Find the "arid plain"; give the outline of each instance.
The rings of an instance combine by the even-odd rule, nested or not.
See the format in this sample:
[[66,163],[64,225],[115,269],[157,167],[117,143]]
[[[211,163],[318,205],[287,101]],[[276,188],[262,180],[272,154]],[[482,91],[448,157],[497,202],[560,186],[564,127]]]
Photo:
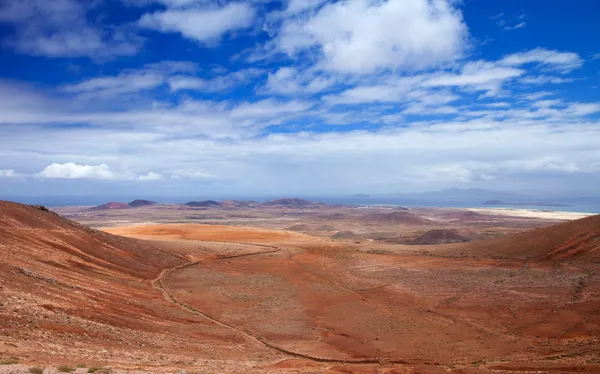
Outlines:
[[600,217],[565,213],[426,208],[332,206],[288,198],[265,204],[237,202],[200,202],[183,206],[143,203],[55,209],[62,217],[38,208],[5,202],[0,204],[1,295],[0,360],[19,359],[13,370],[26,372],[27,367],[83,363],[112,370],[209,372],[356,373],[600,372]]

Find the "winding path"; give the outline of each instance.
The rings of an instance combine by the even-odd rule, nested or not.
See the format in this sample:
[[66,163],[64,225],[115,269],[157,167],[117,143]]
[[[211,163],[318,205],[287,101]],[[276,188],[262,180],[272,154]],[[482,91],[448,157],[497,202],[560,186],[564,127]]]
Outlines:
[[[277,345],[255,332],[249,329],[245,329],[228,323],[199,310],[175,298],[172,292],[165,286],[165,281],[173,272],[199,264],[201,261],[194,261],[169,268],[163,269],[157,277],[151,281],[152,286],[163,294],[166,300],[191,313],[201,316],[206,319],[211,321],[220,326],[234,331],[257,343],[284,354],[292,357],[306,359],[312,361],[324,363],[361,364],[410,364],[407,361],[398,359],[378,358],[350,359],[340,359],[314,356],[307,354],[296,352]],[[281,251],[279,247],[249,243],[234,243],[237,244],[244,244],[255,245],[270,248],[272,250],[244,254],[218,257],[217,260],[273,253]]]

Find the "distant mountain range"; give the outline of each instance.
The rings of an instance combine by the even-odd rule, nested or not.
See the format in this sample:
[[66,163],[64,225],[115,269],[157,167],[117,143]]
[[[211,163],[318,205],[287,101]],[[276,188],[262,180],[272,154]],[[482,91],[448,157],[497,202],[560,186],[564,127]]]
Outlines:
[[[314,208],[326,206],[328,204],[313,202],[308,200],[297,198],[285,198],[264,202],[232,200],[217,201],[213,200],[194,201],[190,201],[182,205],[192,208],[200,208],[221,207],[226,208],[249,207],[262,207],[285,208]],[[117,202],[110,202],[90,208],[89,211],[117,210],[122,209],[130,209],[157,205],[155,201],[136,199],[129,203]]]

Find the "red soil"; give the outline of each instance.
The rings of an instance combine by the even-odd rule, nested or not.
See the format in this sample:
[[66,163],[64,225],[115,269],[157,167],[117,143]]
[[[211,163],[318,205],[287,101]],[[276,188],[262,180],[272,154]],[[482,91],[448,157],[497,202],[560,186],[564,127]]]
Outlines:
[[137,238],[146,239],[175,240],[190,240],[213,241],[236,242],[250,242],[267,243],[277,241],[282,241],[301,236],[300,234],[291,232],[243,227],[197,224],[164,224],[162,225],[144,225],[124,227],[115,227],[105,228],[104,231],[117,235],[124,235]]
[[363,216],[363,220],[368,222],[372,222],[398,224],[426,225],[432,223],[431,221],[425,218],[420,217],[414,214],[410,213],[406,211],[397,211],[390,213],[374,213]]
[[[125,238],[93,230],[33,207],[0,201],[0,356],[14,356],[34,364],[75,362],[126,367],[153,367],[172,372],[179,370],[229,372],[323,372],[360,373],[426,372],[567,371],[600,372],[600,284],[597,242],[600,216],[494,240],[438,247],[420,256],[418,247],[403,255],[373,254],[351,250],[338,243],[290,232],[210,225],[163,225],[114,228],[110,231],[155,240],[151,242]],[[541,261],[540,265],[524,261],[527,257]]]

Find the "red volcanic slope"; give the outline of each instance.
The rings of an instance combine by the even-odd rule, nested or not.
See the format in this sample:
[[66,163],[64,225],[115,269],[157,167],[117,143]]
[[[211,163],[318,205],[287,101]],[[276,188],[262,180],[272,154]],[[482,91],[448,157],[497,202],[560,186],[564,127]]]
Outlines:
[[132,207],[129,204],[125,203],[117,202],[110,202],[108,203],[90,208],[91,211],[109,210],[122,209],[127,209]]
[[515,258],[529,259],[533,261],[553,261],[568,260],[589,261],[600,262],[600,214],[581,219],[558,224],[547,227],[511,235],[505,237],[471,243],[467,245],[474,255],[493,256],[503,256]]
[[52,258],[64,260],[71,266],[84,265],[92,272],[110,270],[124,273],[141,278],[150,279],[156,276],[165,267],[177,265],[182,259],[138,240],[116,236],[92,229],[61,217],[55,213],[31,206],[4,201],[0,201],[0,227],[1,249],[6,248],[2,255],[6,260],[25,261],[35,265],[37,261],[43,263]]
[[117,236],[91,229],[63,218],[45,209],[0,200],[0,360],[10,357],[16,357],[25,364],[45,366],[74,362],[83,362],[99,367],[114,363],[136,367],[143,363],[154,367],[169,366],[189,357],[209,358],[209,354],[227,360],[269,354],[263,347],[248,343],[226,327],[221,327],[181,309],[165,299],[151,282],[167,269],[187,263],[185,258],[161,249],[157,243]]

